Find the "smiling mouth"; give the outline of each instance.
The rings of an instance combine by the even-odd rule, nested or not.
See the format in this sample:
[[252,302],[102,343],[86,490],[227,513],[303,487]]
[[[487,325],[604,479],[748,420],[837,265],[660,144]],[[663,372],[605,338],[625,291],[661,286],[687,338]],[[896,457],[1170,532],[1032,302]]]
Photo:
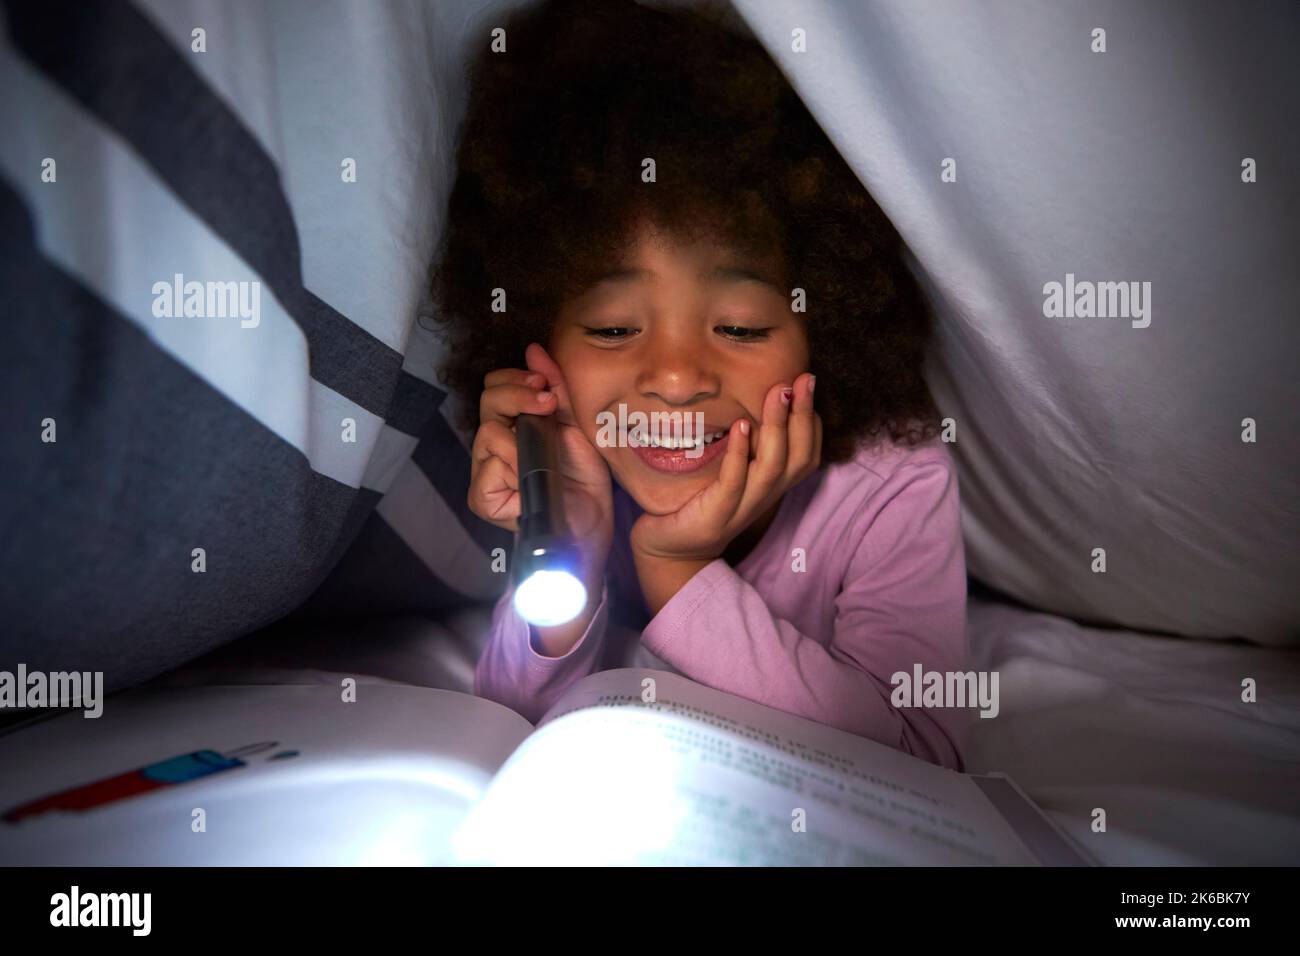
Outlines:
[[678,475],[693,473],[708,467],[725,453],[729,440],[728,429],[715,430],[705,432],[703,447],[699,447],[699,439],[674,444],[670,438],[663,444],[640,443],[630,439],[626,446],[642,465],[659,474]]

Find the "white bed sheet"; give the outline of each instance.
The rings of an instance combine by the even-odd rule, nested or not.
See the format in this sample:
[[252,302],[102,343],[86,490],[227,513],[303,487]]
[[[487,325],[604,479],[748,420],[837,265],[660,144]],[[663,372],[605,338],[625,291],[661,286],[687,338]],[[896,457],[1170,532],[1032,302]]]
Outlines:
[[[1294,865],[1300,862],[1300,653],[1234,642],[1200,641],[1081,626],[1063,618],[992,601],[972,599],[967,622],[974,667],[999,672],[1000,714],[994,719],[976,719],[968,750],[969,769],[1006,771],[1072,837],[1105,865]],[[1255,679],[1258,702],[1242,703],[1242,680]],[[1106,810],[1106,833],[1091,830],[1093,808]]]

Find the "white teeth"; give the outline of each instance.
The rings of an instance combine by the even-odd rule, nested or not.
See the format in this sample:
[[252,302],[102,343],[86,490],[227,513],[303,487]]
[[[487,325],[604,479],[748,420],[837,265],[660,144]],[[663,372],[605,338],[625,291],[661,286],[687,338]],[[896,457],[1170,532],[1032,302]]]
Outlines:
[[[697,447],[700,442],[696,439],[682,439],[668,438],[660,439],[652,438],[647,441],[636,433],[632,433],[633,443],[637,445],[676,450]],[[704,436],[703,441],[705,445],[709,444],[726,436],[727,430],[722,430],[715,433]]]

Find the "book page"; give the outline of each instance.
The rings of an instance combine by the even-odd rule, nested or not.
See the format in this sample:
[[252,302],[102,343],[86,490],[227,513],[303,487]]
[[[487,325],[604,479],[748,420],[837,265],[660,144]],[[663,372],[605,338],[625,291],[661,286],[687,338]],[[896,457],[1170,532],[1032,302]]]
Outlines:
[[[443,862],[450,834],[485,790],[493,774],[532,729],[525,719],[496,703],[450,691],[362,681],[355,688],[355,700],[345,701],[340,685],[224,686],[126,692],[106,699],[101,718],[85,719],[79,710],[56,715],[0,735],[0,818],[0,861],[44,865],[248,865],[395,864]],[[195,810],[202,810],[202,829],[196,829]]]
[[574,685],[540,721],[537,730],[508,761],[452,840],[459,862],[523,864],[802,865],[979,865],[1036,863],[1019,838],[968,778],[872,741],[712,689],[667,672],[627,669],[595,673]]

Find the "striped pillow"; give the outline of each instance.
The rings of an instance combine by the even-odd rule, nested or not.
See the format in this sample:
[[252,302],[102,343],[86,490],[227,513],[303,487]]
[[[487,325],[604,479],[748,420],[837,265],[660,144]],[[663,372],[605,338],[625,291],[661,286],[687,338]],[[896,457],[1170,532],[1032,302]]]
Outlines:
[[431,309],[424,292],[451,177],[452,138],[462,101],[460,44],[487,26],[436,5],[286,3],[238,6],[163,2],[85,4],[58,2],[0,4],[0,221],[6,244],[0,263],[7,346],[0,354],[0,397],[11,425],[0,439],[0,471],[10,479],[0,509],[0,668],[103,670],[109,690],[143,680],[294,612],[431,612],[498,596],[506,585],[489,560],[511,537],[467,512],[468,436],[454,430],[449,398],[436,383],[441,344],[417,317]]

